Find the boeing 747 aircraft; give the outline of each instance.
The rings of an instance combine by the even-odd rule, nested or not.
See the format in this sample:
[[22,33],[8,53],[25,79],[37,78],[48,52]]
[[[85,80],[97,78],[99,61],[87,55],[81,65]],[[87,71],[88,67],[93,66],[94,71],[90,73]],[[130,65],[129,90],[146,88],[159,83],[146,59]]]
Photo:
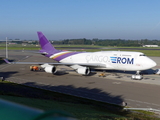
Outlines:
[[56,73],[56,66],[59,65],[64,65],[68,66],[72,68],[78,73],[84,75],[89,75],[92,69],[97,70],[95,69],[106,70],[114,70],[133,71],[138,71],[135,73],[137,74],[131,77],[135,78],[142,75],[138,74],[140,73],[140,71],[149,69],[157,65],[156,64],[153,60],[152,60],[143,54],[145,53],[137,52],[115,51],[109,51],[89,52],[80,52],[66,51],[62,51],[55,49],[52,45],[43,34],[42,32],[36,32],[38,33],[39,41],[41,48],[41,50],[39,52],[43,55],[54,60],[58,62],[59,63],[52,63],[32,62],[10,62],[6,60],[5,61],[9,64],[38,64],[42,66],[40,67],[44,68],[44,71],[48,73]]

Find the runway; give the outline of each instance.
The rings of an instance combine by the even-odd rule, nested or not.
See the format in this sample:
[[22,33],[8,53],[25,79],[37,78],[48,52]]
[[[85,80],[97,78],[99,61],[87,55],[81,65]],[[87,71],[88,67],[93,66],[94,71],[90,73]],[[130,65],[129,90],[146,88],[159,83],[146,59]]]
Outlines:
[[[61,66],[57,68],[61,71],[62,74],[64,71],[64,74],[55,75],[47,73],[41,71],[37,72],[33,72],[29,70],[29,65],[15,65],[3,64],[1,65],[0,66],[0,76],[5,76],[6,80],[21,84],[23,84],[31,86],[45,89],[62,93],[64,93],[80,97],[106,102],[114,104],[118,104],[121,105],[123,101],[125,101],[129,107],[144,108],[150,108],[159,109],[160,111],[160,98],[159,94],[160,88],[160,84],[159,80],[160,76],[156,75],[144,75],[144,79],[140,81],[131,80],[130,78],[132,74],[128,73],[121,72],[115,73],[117,72],[111,72],[111,71],[106,73],[106,77],[102,78],[98,77],[98,73],[94,75],[90,76],[83,76],[76,73],[71,69],[65,66]],[[18,51],[10,51],[8,56],[12,59],[15,59],[20,61],[35,62],[39,61],[40,62],[54,62],[50,59],[49,59],[37,54],[17,52]],[[155,60],[158,65],[153,69],[159,68],[160,64],[159,59],[160,61],[160,57],[152,57],[151,59]]]

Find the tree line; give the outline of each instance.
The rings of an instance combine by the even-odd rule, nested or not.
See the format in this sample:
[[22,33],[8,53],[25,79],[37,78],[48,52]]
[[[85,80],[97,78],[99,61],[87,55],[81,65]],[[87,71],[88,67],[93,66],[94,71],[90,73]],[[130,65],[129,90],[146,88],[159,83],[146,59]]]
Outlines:
[[[144,45],[156,45],[160,46],[160,40],[150,40],[146,39],[136,40],[131,40],[115,39],[89,39],[83,38],[81,39],[73,39],[57,40],[50,40],[50,42],[54,45],[92,45],[105,46],[109,46],[126,47],[140,47]],[[39,41],[35,40],[28,40],[30,41],[24,40],[17,41],[15,40],[10,40],[9,42],[8,40],[8,44],[10,42],[18,44],[25,44],[23,43],[30,44],[35,44],[35,45],[39,44]],[[0,43],[4,43],[5,45],[5,41],[0,41]]]
[[113,46],[124,47],[122,46],[127,47],[140,47],[144,45],[156,45],[160,46],[160,40],[150,40],[146,39],[138,40],[130,40],[114,39],[102,39],[104,40],[98,39],[91,39],[93,40],[82,38],[84,39],[69,39],[57,41],[52,41],[52,44],[63,45],[92,45],[107,46]]

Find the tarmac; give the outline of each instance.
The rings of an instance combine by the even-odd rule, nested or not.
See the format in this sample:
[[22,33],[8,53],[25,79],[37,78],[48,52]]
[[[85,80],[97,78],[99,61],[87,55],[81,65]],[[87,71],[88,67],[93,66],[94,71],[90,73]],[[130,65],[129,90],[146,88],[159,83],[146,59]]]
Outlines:
[[[122,105],[124,102],[127,103],[127,106],[137,108],[151,108],[160,110],[160,98],[159,94],[160,88],[160,76],[149,73],[153,70],[146,71],[143,76],[143,80],[132,80],[131,75],[135,74],[135,72],[113,71],[109,71],[105,72],[106,77],[98,77],[101,72],[93,73],[89,76],[83,76],[78,74],[70,68],[65,66],[57,66],[58,71],[57,75],[50,74],[43,71],[39,71],[35,72],[29,70],[29,65],[18,65],[2,64],[0,67],[0,76],[4,76],[5,80],[17,83],[35,87],[48,90],[71,95],[95,100],[109,103],[113,104]],[[54,61],[38,54],[28,53],[17,51],[9,51],[9,58],[19,61],[36,62],[52,62]],[[157,63],[157,66],[152,69],[154,70],[160,68],[160,57],[149,57]],[[1,55],[5,55],[2,52]]]

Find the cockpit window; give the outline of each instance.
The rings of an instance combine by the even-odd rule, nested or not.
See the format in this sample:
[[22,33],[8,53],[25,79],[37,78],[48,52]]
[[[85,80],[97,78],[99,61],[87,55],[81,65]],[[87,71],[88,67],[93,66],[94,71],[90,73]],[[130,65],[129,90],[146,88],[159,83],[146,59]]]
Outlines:
[[145,54],[141,54],[138,56],[147,56]]

